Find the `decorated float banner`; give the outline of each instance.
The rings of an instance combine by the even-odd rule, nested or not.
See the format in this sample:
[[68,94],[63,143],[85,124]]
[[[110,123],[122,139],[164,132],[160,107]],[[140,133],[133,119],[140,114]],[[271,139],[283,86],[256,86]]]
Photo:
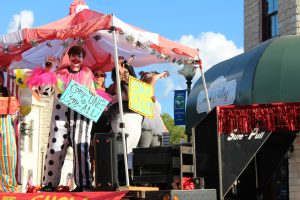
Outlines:
[[146,83],[131,76],[129,78],[129,87],[128,91],[129,101],[129,109],[130,109],[144,116],[149,118],[153,118],[154,116],[153,103],[152,99],[153,93],[153,86],[150,85]]
[[174,93],[174,124],[177,125],[185,125],[185,113],[186,95],[186,90],[175,90]]
[[[236,96],[237,81],[235,80],[236,79],[227,81],[223,76],[221,76],[211,83],[209,88],[208,89],[208,95],[210,103],[211,109],[219,105],[228,105],[233,104]],[[208,107],[206,102],[205,91],[203,90],[201,91],[200,91],[198,96],[197,99],[197,104],[196,109],[199,114],[204,112],[208,112]]]
[[97,95],[92,95],[88,89],[87,88],[72,80],[62,95],[60,99],[60,102],[84,116],[94,121],[95,122],[97,122],[102,113],[108,104],[110,102],[105,99]]
[[19,105],[20,105],[16,98],[14,97],[0,97],[0,114],[15,114],[19,109]]
[[36,193],[10,193],[0,192],[0,199],[3,200],[97,200],[101,199],[110,200],[121,200],[127,193],[127,191],[118,191],[114,192],[108,191],[102,191],[100,192],[82,192],[78,193],[62,192],[56,192]]

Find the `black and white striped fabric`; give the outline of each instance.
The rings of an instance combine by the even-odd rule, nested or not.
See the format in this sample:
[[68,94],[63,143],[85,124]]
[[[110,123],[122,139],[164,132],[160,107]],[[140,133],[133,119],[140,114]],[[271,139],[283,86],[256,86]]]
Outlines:
[[73,147],[73,153],[74,157],[73,164],[74,166],[73,171],[76,185],[81,187],[86,186],[92,185],[93,178],[91,172],[91,167],[89,151],[91,136],[90,134],[93,122],[89,119],[72,110],[59,102],[60,95],[57,95],[54,100],[52,117],[48,144],[44,170],[43,184],[49,186],[54,187],[58,186],[60,181],[61,171],[65,158],[67,152],[67,148],[70,146]]

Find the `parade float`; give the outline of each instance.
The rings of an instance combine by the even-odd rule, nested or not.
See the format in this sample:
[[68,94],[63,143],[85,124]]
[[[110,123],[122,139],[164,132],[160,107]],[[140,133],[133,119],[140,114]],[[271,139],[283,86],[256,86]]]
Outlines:
[[[51,84],[56,84],[56,80],[46,71],[42,69],[47,67],[47,62],[50,58],[53,63],[57,63],[55,70],[60,68],[68,64],[68,56],[66,52],[74,45],[80,46],[86,50],[87,54],[83,64],[94,70],[99,69],[105,72],[111,71],[115,67],[118,71],[118,57],[121,56],[127,58],[135,54],[135,61],[132,63],[133,67],[141,67],[161,63],[174,63],[180,65],[192,65],[199,61],[199,51],[170,40],[163,37],[158,34],[145,31],[132,25],[125,23],[112,14],[104,14],[88,9],[84,1],[80,0],[75,0],[71,5],[69,15],[57,21],[35,28],[26,28],[4,35],[0,37],[0,62],[1,70],[7,72],[7,81],[6,86],[11,89],[13,93],[20,102],[24,101],[25,94],[20,95],[23,88],[30,92],[31,88],[28,89],[25,81],[26,77],[24,70],[29,70],[33,71],[37,78],[45,75],[50,83],[39,85],[39,81],[35,82],[30,82],[30,84],[36,86],[41,94],[52,94]],[[1,198],[8,199],[12,198],[17,199],[119,199],[125,196],[132,199],[144,197],[153,199],[154,197],[159,199],[172,198],[176,198],[186,196],[187,191],[179,190],[158,191],[158,187],[153,187],[147,188],[143,187],[139,188],[129,185],[126,150],[125,145],[125,136],[122,131],[122,151],[124,155],[125,177],[124,187],[118,184],[118,180],[114,180],[114,187],[109,188],[118,191],[102,191],[90,193],[29,193],[25,194],[17,193],[0,193]],[[206,196],[215,197],[215,190],[207,190],[202,189],[202,191],[194,190],[189,194],[193,200],[195,196]],[[36,192],[40,189],[38,185],[26,191],[31,192]],[[21,106],[30,106],[30,100],[21,103]],[[19,135],[18,126],[18,121],[16,121],[16,134],[17,140]],[[117,87],[120,92],[120,81],[117,74]],[[118,92],[120,108],[122,108],[121,94]],[[67,191],[63,186],[59,188],[59,192]],[[30,109],[23,109],[26,116],[30,111]],[[25,132],[30,129],[25,125],[23,128]],[[151,191],[155,193],[145,195],[146,191]],[[17,176],[23,176],[19,170]],[[123,111],[119,109],[121,116]],[[179,185],[183,181],[179,179]]]

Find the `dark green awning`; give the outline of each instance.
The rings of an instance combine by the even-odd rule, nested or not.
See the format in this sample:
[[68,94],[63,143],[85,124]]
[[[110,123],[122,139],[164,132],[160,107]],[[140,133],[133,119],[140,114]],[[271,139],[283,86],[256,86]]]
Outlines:
[[[255,48],[242,54],[217,64],[208,70],[205,74],[208,89],[218,77],[223,76],[227,81],[236,80],[236,92],[233,104],[238,105],[243,105],[259,103],[268,104],[266,103],[281,102],[300,102],[300,93],[298,90],[300,83],[300,36],[283,36],[266,41]],[[187,106],[187,111],[186,122],[187,130],[190,134],[192,127],[199,123],[201,119],[206,116],[206,113],[198,113],[196,109],[197,105],[197,99],[200,91],[204,90],[201,77],[195,84],[188,99]]]
[[252,93],[253,99],[253,103],[260,103],[283,102],[300,102],[300,93],[299,89],[300,83],[300,36],[287,36],[285,37],[281,37],[273,41],[264,52],[259,61],[258,65],[257,65],[253,83],[253,88]]

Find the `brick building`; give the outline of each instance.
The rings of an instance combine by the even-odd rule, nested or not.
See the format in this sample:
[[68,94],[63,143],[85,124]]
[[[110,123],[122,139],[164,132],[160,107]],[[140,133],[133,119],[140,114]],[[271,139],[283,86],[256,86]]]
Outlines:
[[[244,47],[245,51],[249,50],[262,42],[274,37],[288,35],[300,35],[300,0],[244,0]],[[266,5],[269,4],[269,6]]]
[[[259,44],[272,38],[277,37],[288,35],[300,35],[300,0],[244,0],[244,48],[246,52],[257,46]],[[288,157],[288,171],[289,199],[294,200],[300,200],[300,136],[298,135],[294,142]]]

